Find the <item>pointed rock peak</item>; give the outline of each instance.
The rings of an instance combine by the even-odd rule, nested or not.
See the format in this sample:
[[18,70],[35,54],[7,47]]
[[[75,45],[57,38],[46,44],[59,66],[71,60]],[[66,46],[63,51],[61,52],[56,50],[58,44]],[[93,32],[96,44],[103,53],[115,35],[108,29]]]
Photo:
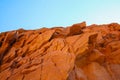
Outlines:
[[78,27],[85,28],[86,26],[86,22],[84,21],[85,22],[77,23],[72,25],[73,27],[77,26]]
[[82,22],[82,23],[73,24],[70,28],[70,32],[69,35],[77,35],[82,33],[82,28],[83,30],[86,26],[86,22]]

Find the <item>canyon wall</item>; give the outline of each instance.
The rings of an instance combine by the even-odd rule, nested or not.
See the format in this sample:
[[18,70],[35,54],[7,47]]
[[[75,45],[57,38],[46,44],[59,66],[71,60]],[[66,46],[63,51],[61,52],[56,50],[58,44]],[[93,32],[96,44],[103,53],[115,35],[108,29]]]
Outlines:
[[61,27],[45,28],[43,28],[35,30],[27,30],[21,29],[5,32],[0,33],[0,80],[120,80],[120,25],[116,23],[115,23],[100,25],[93,24],[93,25],[88,26],[87,27],[85,22],[81,22],[83,23],[74,24],[71,26],[65,28]]

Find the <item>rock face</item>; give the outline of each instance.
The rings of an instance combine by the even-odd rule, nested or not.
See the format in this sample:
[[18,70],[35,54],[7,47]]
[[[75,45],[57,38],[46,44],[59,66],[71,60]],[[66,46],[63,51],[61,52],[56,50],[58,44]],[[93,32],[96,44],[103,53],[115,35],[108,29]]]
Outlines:
[[0,33],[0,80],[120,80],[120,25],[116,23],[109,24],[105,25],[96,25],[86,26],[86,25],[85,21],[81,23],[75,24],[69,27],[65,28],[60,27],[52,28],[44,28],[36,30],[27,30],[21,29],[13,31],[6,32]]

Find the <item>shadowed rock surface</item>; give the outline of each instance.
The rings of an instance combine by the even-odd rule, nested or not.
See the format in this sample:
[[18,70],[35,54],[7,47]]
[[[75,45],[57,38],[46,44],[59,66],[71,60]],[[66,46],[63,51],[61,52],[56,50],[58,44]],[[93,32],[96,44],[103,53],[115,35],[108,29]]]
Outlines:
[[120,80],[120,25],[116,23],[109,24],[103,25],[96,25],[86,26],[86,22],[81,22],[83,23],[73,24],[72,26],[65,28],[61,27],[49,28],[43,28],[35,30],[26,30],[22,29],[6,32],[0,33],[0,80]]

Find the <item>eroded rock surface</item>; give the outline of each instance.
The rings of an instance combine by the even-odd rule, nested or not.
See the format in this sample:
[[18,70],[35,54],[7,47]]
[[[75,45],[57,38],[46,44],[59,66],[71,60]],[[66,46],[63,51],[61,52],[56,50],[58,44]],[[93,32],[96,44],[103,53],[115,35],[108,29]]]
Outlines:
[[6,32],[0,33],[0,80],[120,80],[120,25],[116,23],[109,24],[105,25],[96,25],[86,26],[86,22],[81,22],[83,23],[73,24],[73,25],[66,28],[61,27],[49,28],[44,28],[36,30],[26,30],[22,29]]

